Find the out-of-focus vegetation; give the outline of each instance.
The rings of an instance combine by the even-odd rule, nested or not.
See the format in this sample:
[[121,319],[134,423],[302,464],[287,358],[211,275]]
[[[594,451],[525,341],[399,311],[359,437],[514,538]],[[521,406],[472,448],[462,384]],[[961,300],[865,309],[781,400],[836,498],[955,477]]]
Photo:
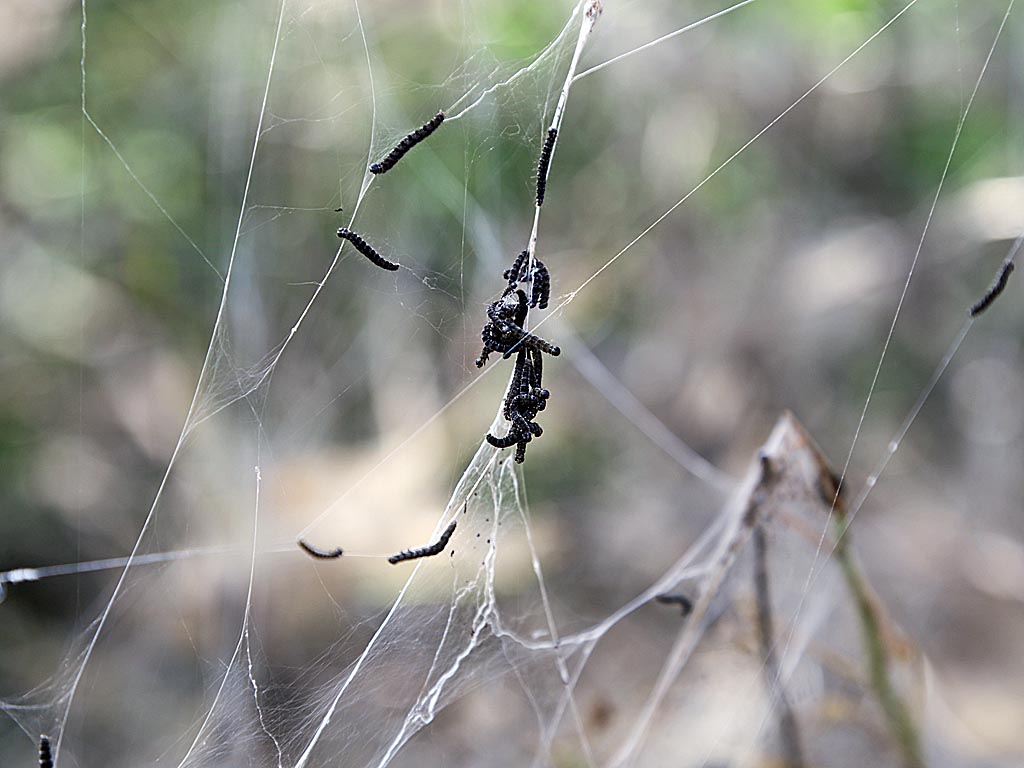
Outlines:
[[[534,59],[567,21],[569,2],[361,2],[328,1],[287,2],[277,49],[274,3],[88,2],[85,29],[78,4],[40,0],[0,8],[0,570],[126,556],[135,544],[173,454],[205,359],[232,255],[232,282],[197,412],[140,551],[248,546],[253,524],[253,465],[261,466],[260,545],[282,548],[331,505],[310,535],[360,551],[389,552],[423,541],[500,403],[505,370],[471,388],[485,308],[530,232],[535,158],[565,72],[572,43],[444,129],[371,187],[352,226],[408,269],[389,276],[350,254],[335,269],[270,377],[268,367],[329,267],[368,164],[414,126],[471,91],[463,106]],[[562,620],[577,625],[606,615],[646,586],[716,516],[721,494],[681,468],[613,405],[631,396],[665,428],[727,472],[739,475],[781,411],[792,409],[840,468],[846,459],[964,107],[971,105],[850,464],[849,483],[858,491],[1024,225],[1024,16],[1013,10],[975,98],[971,95],[1007,4],[921,0],[544,323],[544,333],[567,351],[545,369],[552,398],[523,470],[548,575]],[[977,323],[853,525],[860,559],[890,614],[929,659],[922,709],[941,765],[1015,765],[1024,757],[1024,477],[1024,308],[1015,282]],[[560,302],[891,18],[903,4],[877,0],[763,0],[576,82],[552,169],[538,243]],[[94,680],[75,700],[81,766],[123,738],[127,718],[147,759],[155,733],[185,734],[200,714],[245,600],[246,560],[195,556],[135,580],[89,671],[122,665],[145,677],[152,700],[126,703]],[[292,552],[262,558],[253,616],[273,679],[286,687],[332,643],[339,665],[357,652],[404,577],[373,560],[322,571]],[[12,587],[0,609],[0,697],[8,702],[55,674],[109,598],[120,571],[102,571]],[[721,3],[607,1],[583,69],[719,10]],[[0,724],[0,763],[27,764],[31,741],[8,719]],[[584,375],[574,337],[608,369],[607,379]],[[251,177],[249,167],[271,53],[276,58]],[[658,637],[674,631],[661,615],[647,629]]]

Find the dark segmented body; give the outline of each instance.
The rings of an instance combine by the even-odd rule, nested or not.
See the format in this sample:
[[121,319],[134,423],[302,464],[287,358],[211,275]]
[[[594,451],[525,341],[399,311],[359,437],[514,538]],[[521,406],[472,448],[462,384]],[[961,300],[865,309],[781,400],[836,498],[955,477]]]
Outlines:
[[300,539],[297,543],[299,547],[312,557],[318,559],[335,559],[343,556],[344,552],[341,547],[331,550],[322,550],[315,547]]
[[514,462],[521,464],[525,461],[526,449],[527,442],[523,441],[518,443],[516,449],[514,457]]
[[676,605],[680,606],[682,616],[686,616],[692,611],[693,607],[692,601],[684,595],[680,594],[660,594],[655,596],[655,601],[662,604]]
[[535,266],[533,272],[533,282],[531,300],[531,307],[536,307],[542,310],[548,307],[550,295],[550,275],[546,266],[539,260],[535,260]]
[[485,436],[486,441],[495,448],[504,449],[517,444],[518,440],[518,436],[515,432],[511,432],[503,437],[496,437],[488,433]]
[[996,281],[982,299],[972,306],[969,310],[970,317],[976,317],[990,307],[992,303],[996,300],[1006,287],[1010,275],[1014,270],[1015,266],[1013,262],[1009,261],[1004,264],[997,276]]
[[518,331],[521,335],[503,354],[504,359],[508,358],[521,347],[533,348],[556,357],[560,355],[560,348],[541,338],[531,333],[516,328],[512,331]]
[[503,437],[497,437],[489,433],[485,436],[488,443],[496,448],[503,449],[516,445],[515,462],[522,463],[525,459],[526,445],[535,437],[540,437],[543,433],[541,426],[534,421],[540,411],[544,410],[550,393],[541,387],[541,351],[533,347],[524,347],[517,353],[516,364],[504,405],[503,414],[509,425],[509,432]]
[[377,266],[389,271],[395,271],[399,269],[399,265],[387,260],[359,235],[347,228],[339,228],[337,232],[338,237],[351,243],[356,250]]
[[395,166],[411,149],[431,135],[440,126],[444,119],[444,112],[440,111],[429,121],[402,139],[388,155],[379,162],[371,165],[369,170],[376,175],[383,174]]
[[541,338],[523,329],[528,309],[525,293],[515,288],[514,284],[509,286],[498,300],[489,305],[487,312],[489,321],[480,332],[484,350],[476,361],[477,367],[482,367],[487,361],[490,352],[501,352],[505,360],[522,348],[533,348],[554,356],[560,355],[560,348]]
[[536,203],[538,207],[542,206],[545,197],[547,177],[554,145],[557,137],[557,129],[551,127],[548,131],[538,162],[538,173],[536,191]]
[[529,250],[524,250],[518,255],[510,268],[503,273],[503,277],[509,282],[509,286],[512,287],[521,280],[524,267],[526,265],[529,255]]
[[509,286],[514,287],[518,282],[530,280],[532,284],[531,298],[529,303],[529,307],[547,308],[550,296],[550,272],[540,259],[534,258],[532,270],[528,268],[529,251],[525,250],[518,255],[512,266],[503,273],[503,277],[509,281]]
[[452,521],[436,542],[425,547],[403,551],[388,558],[388,563],[395,564],[410,560],[433,556],[439,554],[445,549],[455,530],[458,521]]
[[39,768],[53,768],[53,764],[51,750],[50,741],[48,737],[44,735],[40,736],[39,751]]

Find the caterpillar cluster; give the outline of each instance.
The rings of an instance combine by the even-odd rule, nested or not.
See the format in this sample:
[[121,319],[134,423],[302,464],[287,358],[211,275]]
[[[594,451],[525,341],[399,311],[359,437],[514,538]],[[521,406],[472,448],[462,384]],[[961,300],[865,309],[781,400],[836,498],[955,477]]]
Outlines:
[[550,296],[550,274],[546,266],[540,260],[535,258],[532,269],[528,267],[529,259],[529,250],[524,250],[518,256],[511,267],[503,272],[503,277],[509,282],[509,286],[514,286],[519,282],[532,282],[531,298],[529,305],[543,310],[547,308]]
[[377,175],[385,173],[396,165],[406,153],[428,137],[440,126],[445,117],[444,112],[440,110],[431,120],[402,139],[389,154],[379,162],[371,165],[369,169],[371,173]]
[[[498,299],[487,307],[488,320],[481,332],[483,349],[475,364],[482,368],[491,352],[500,352],[505,360],[515,353],[516,359],[512,380],[503,405],[503,414],[509,425],[509,432],[502,438],[486,433],[486,440],[498,449],[516,446],[515,461],[521,463],[525,460],[526,446],[534,438],[543,435],[543,429],[536,422],[537,414],[545,409],[550,392],[542,387],[543,355],[559,356],[560,348],[525,330],[529,307],[546,309],[549,303],[551,282],[549,270],[539,259],[531,258],[529,250],[523,250],[503,274],[508,286]],[[437,130],[446,118],[442,110],[426,123],[406,136],[381,160],[370,165],[369,171],[377,176],[391,169],[413,148]],[[402,551],[387,558],[390,564],[434,556],[445,550],[458,524],[453,520],[434,543],[423,547]],[[347,241],[374,265],[389,271],[398,271],[399,265],[385,258],[361,236],[346,227],[337,229],[337,237]],[[547,133],[538,162],[536,200],[538,208],[543,204],[551,159],[557,136],[557,128],[550,128]],[[322,560],[338,559],[345,554],[342,548],[327,550],[317,548],[300,539],[297,545],[312,558]],[[43,736],[40,747],[40,768],[52,768],[52,762],[44,765],[44,752],[49,759],[49,741]],[[531,284],[530,298],[517,286],[524,281]],[[684,613],[688,611],[689,602],[683,604]]]
[[399,265],[387,260],[360,236],[351,230],[343,227],[337,230],[338,237],[351,243],[356,250],[377,266],[389,271],[395,271],[399,269]]
[[[503,274],[509,285],[501,296],[487,307],[488,321],[481,330],[483,348],[476,362],[477,368],[485,365],[491,352],[500,352],[505,360],[515,354],[516,358],[512,381],[504,402],[503,413],[509,424],[509,431],[503,438],[486,433],[487,442],[498,448],[516,447],[515,460],[520,463],[525,460],[526,445],[544,432],[535,420],[539,412],[545,409],[550,392],[542,387],[543,354],[560,355],[559,347],[527,331],[525,327],[529,308],[547,309],[550,300],[551,278],[547,266],[524,250]],[[370,172],[378,176],[393,168],[409,151],[439,128],[445,117],[443,110],[426,123],[402,139],[387,156],[370,166]],[[547,132],[538,161],[536,191],[536,203],[539,208],[543,204],[550,164],[557,137],[557,128],[551,127]],[[386,259],[363,238],[344,226],[336,232],[376,266],[389,271],[396,271],[400,266]],[[454,522],[435,544],[420,549],[401,552],[388,559],[392,564],[435,554],[443,550],[455,527]],[[313,558],[334,559],[343,556],[343,549],[320,550],[300,540],[298,545]],[[523,281],[532,285],[530,298],[517,286]]]
[[560,355],[560,348],[553,344],[523,329],[527,315],[529,305],[524,292],[510,285],[497,300],[489,305],[487,311],[489,322],[485,324],[481,332],[483,347],[480,357],[476,361],[476,367],[484,367],[491,352],[501,352],[505,360],[521,349],[533,349],[554,356]]
[[[531,440],[544,434],[535,420],[540,411],[545,409],[550,392],[542,386],[543,353],[558,356],[560,348],[525,330],[528,308],[547,309],[550,299],[551,281],[549,269],[527,249],[520,252],[511,265],[502,275],[509,285],[499,298],[487,307],[488,321],[480,332],[484,347],[476,363],[477,367],[483,367],[492,351],[501,352],[504,360],[516,354],[515,368],[503,405],[503,414],[510,427],[506,435],[499,437],[488,432],[485,437],[489,444],[500,449],[516,446],[515,461],[521,464],[525,459],[526,447]],[[557,137],[557,128],[552,127],[547,132],[537,164],[536,203],[538,208],[543,204],[550,164]],[[529,301],[518,285],[524,281],[532,284]]]
[[534,347],[524,347],[519,350],[511,383],[504,403],[503,412],[504,417],[509,423],[509,432],[503,437],[497,437],[487,432],[485,437],[488,443],[501,450],[516,445],[515,461],[520,464],[525,460],[526,448],[534,437],[540,437],[543,433],[541,426],[535,422],[538,413],[545,409],[550,392],[542,387],[542,355],[540,350]]
[[415,549],[406,550],[389,557],[388,562],[393,565],[406,561],[427,557],[434,556],[441,553],[445,549],[455,530],[457,525],[457,521],[453,520],[441,535],[437,542],[427,546]]

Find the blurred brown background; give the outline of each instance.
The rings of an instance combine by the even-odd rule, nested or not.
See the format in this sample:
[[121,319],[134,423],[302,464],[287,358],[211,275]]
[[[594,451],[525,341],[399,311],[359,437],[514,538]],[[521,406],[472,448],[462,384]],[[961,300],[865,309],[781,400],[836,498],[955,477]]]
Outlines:
[[[288,337],[338,248],[333,230],[349,222],[366,165],[440,108],[467,104],[529,64],[567,22],[570,2],[378,2],[353,2],[286,2],[278,45],[274,3],[88,2],[83,76],[81,7],[61,0],[39,0],[0,7],[0,571],[128,555],[145,525],[141,554],[222,546],[228,551],[131,569],[73,704],[66,739],[68,765],[178,763],[210,703],[244,616],[254,523],[259,551],[251,608],[260,664],[278,692],[322,684],[360,651],[407,575],[374,558],[316,567],[293,548],[296,535],[359,552],[391,552],[425,542],[499,405],[508,364],[473,386],[480,327],[507,265],[529,237],[536,156],[567,67],[576,30],[533,68],[442,129],[370,189],[352,226],[405,269],[386,275],[347,250],[293,338]],[[552,398],[524,468],[535,534],[560,624],[578,629],[602,618],[650,584],[716,516],[723,493],[676,462],[684,442],[729,475],[739,476],[781,412],[791,408],[839,468],[846,458],[959,121],[1007,8],[1003,1],[922,0],[564,306],[539,331],[565,350],[545,371]],[[926,702],[936,765],[1016,766],[1024,759],[1024,397],[1020,285],[1011,280],[1006,296],[977,322],[853,525],[858,553],[889,614],[927,658]],[[538,242],[560,302],[902,8],[889,0],[762,0],[576,82],[553,164]],[[850,489],[858,492],[1024,223],[1024,20],[1014,8],[973,101],[849,466]],[[0,610],[0,763],[30,765],[35,731],[53,730],[81,652],[122,571],[114,569],[11,586]],[[583,61],[584,69],[722,9],[720,2],[608,2]],[[152,514],[199,379],[233,252],[232,284],[186,436]],[[423,746],[427,765],[507,764],[466,744],[460,754]],[[629,640],[673,637],[673,620],[657,612]],[[250,182],[246,183],[270,54],[277,54]],[[606,700],[629,685],[630,667],[602,683]],[[507,597],[531,581],[528,567],[499,584]]]

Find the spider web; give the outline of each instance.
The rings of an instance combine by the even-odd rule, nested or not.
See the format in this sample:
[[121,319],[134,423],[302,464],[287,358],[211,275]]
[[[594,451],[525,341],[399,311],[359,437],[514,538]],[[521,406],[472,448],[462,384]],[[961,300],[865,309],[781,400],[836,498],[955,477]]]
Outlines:
[[[978,135],[970,134],[972,163],[954,163],[1002,51],[1013,0],[970,9],[923,0],[817,17],[805,43],[831,24],[840,29],[812,57],[814,76],[773,92],[776,27],[807,11],[803,4],[762,0],[694,11],[584,2],[544,12],[518,49],[512,23],[489,27],[488,3],[441,4],[446,50],[405,51],[403,27],[426,23],[428,10],[284,1],[271,12],[228,7],[214,21],[208,176],[232,178],[238,206],[211,237],[198,237],[145,167],[145,143],[128,146],[117,103],[101,86],[112,56],[95,54],[113,22],[81,3],[82,244],[78,267],[54,264],[46,292],[88,273],[90,181],[110,166],[188,256],[184,274],[215,318],[192,396],[173,364],[189,352],[125,358],[107,369],[123,428],[141,448],[139,494],[88,517],[126,555],[4,572],[0,587],[89,572],[73,614],[86,620],[39,654],[47,681],[0,703],[19,733],[9,750],[22,763],[40,732],[54,737],[57,765],[601,765],[726,764],[911,765],[962,746],[925,727],[923,661],[869,588],[846,533],[956,358],[975,320],[955,321],[993,271],[975,243],[1008,239],[1005,230],[942,251],[942,270],[929,264],[931,238],[964,230],[963,211],[984,192]],[[893,72],[954,109],[909,212],[883,206],[870,217],[834,198],[805,213],[785,203],[746,211],[736,201],[795,194],[757,180],[789,162],[814,171],[767,140],[785,128],[840,134],[842,108],[818,102],[870,88]],[[507,365],[473,369],[479,330],[504,268],[526,243],[546,260],[556,280],[551,312],[531,319],[531,330],[562,345],[564,356],[548,367],[552,401],[523,471],[480,439],[507,381]],[[938,29],[957,52],[922,86],[919,62],[898,60],[896,36]],[[365,168],[441,107],[445,126],[383,178]],[[349,225],[403,267],[392,278],[322,235]],[[531,208],[536,157],[548,126],[560,128],[545,208]],[[458,529],[441,556],[390,567],[386,555],[435,540],[453,519]],[[787,356],[824,343],[841,350],[806,383]],[[731,124],[701,93],[718,83],[751,109]],[[297,538],[347,550],[339,561],[315,565],[294,546]],[[829,493],[833,469],[787,407],[806,412],[847,493]],[[730,396],[744,375],[769,377],[761,403]],[[736,234],[783,229],[797,256]],[[742,24],[766,24],[765,50],[741,51]],[[688,617],[652,602],[660,593],[684,593],[693,604]],[[738,61],[734,73],[706,64],[701,52],[718,45]],[[663,86],[644,57],[659,57],[686,74]],[[627,174],[618,189],[641,201],[630,207],[611,197],[601,180]],[[650,381],[681,381],[657,412],[644,403],[666,395]],[[738,349],[747,369],[716,363],[719,348]],[[942,207],[950,180],[964,188],[958,206]],[[639,323],[623,345],[613,337],[620,324]],[[860,248],[875,257],[853,267],[847,254]],[[721,273],[707,266],[729,255],[737,266]],[[699,232],[718,215],[727,231]],[[265,79],[249,83],[257,54]],[[832,394],[854,378],[847,401]]]

